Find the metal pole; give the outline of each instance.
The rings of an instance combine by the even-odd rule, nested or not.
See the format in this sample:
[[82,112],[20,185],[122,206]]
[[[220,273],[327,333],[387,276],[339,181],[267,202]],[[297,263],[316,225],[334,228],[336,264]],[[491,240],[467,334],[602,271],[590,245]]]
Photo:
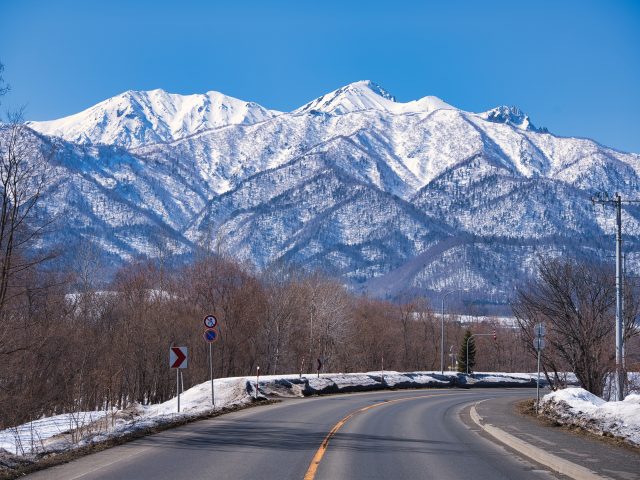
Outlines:
[[180,390],[179,373],[179,369],[176,369],[176,379],[177,399],[177,411],[179,414],[180,410]]
[[309,356],[310,364],[309,362],[310,368],[311,368],[313,360],[312,358],[313,342],[313,305],[311,306],[310,317],[310,325],[309,346]]
[[617,382],[616,393],[616,400],[621,402],[624,398],[624,374],[622,354],[623,344],[623,323],[622,300],[622,246],[621,223],[621,198],[620,194],[616,194],[615,204],[616,208],[616,327],[615,331],[616,339],[616,378]]
[[541,350],[540,348],[541,338],[539,335],[537,338],[537,374],[536,397],[536,414],[539,414],[539,403],[540,397],[539,393],[540,377],[540,364]]
[[444,355],[445,333],[444,326],[445,304],[445,300],[447,296],[453,293],[458,292],[467,292],[467,289],[454,289],[444,294],[442,298],[441,309],[441,349],[440,347],[441,353],[441,374],[445,373],[444,372]]
[[625,350],[624,327],[624,323],[625,301],[624,297],[625,285],[625,281],[627,269],[626,260],[626,256],[623,252],[622,257],[622,264],[621,287],[621,305],[622,303],[621,309],[623,321],[622,322],[622,345],[621,349],[622,363],[623,377],[626,381],[626,357]]
[[211,388],[211,392],[212,406],[215,407],[214,385],[213,373],[212,354],[212,343],[209,343],[209,360],[210,372]]
[[472,334],[467,340],[466,345],[466,373],[468,376],[469,372],[469,342],[473,336]]
[[450,348],[449,355],[450,357],[451,367],[450,369],[453,373],[454,369],[454,355],[452,349],[453,349],[453,345],[451,345]]
[[257,368],[256,389],[255,398],[257,401],[258,396],[259,386],[259,374],[260,368],[259,366],[255,367]]
[[443,374],[444,360],[444,301],[448,293],[443,296],[442,300],[441,311],[441,374]]

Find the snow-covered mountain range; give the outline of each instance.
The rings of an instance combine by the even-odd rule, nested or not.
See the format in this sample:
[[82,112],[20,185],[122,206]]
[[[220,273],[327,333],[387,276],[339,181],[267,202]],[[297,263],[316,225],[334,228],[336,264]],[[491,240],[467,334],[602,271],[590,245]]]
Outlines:
[[[411,291],[435,295],[456,288],[467,289],[467,296],[497,303],[507,301],[516,284],[532,274],[538,254],[567,254],[605,258],[613,247],[613,213],[593,206],[589,197],[596,192],[618,192],[636,198],[640,181],[640,155],[613,150],[588,139],[559,137],[533,125],[528,116],[515,107],[501,106],[480,114],[460,110],[433,96],[403,103],[370,81],[360,81],[335,90],[291,112],[278,112],[214,92],[184,96],[158,91],[124,93],[70,117],[46,122],[28,122],[44,146],[56,145],[44,214],[57,216],[59,226],[46,241],[72,244],[91,242],[112,262],[170,252],[187,255],[204,246],[263,267],[284,262],[327,270],[378,296],[397,296]],[[635,268],[640,210],[632,205],[623,212],[629,269]]]

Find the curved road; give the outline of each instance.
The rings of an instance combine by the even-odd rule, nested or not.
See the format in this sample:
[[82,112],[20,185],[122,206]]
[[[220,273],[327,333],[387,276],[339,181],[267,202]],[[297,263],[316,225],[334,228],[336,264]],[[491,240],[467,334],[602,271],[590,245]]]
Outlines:
[[[194,423],[154,435],[33,474],[28,478],[39,479],[241,479],[312,479],[316,480],[357,479],[502,479],[557,478],[543,467],[522,459],[478,434],[478,429],[464,420],[463,409],[476,401],[497,396],[530,397],[530,391],[504,390],[435,390],[375,392],[289,400],[276,404],[249,409]],[[335,433],[326,441],[332,429]]]

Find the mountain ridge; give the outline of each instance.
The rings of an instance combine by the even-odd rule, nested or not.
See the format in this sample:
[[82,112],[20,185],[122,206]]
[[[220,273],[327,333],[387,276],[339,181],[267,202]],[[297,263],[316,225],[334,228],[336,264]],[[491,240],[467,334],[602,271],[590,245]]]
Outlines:
[[[588,199],[598,190],[633,195],[640,187],[640,156],[611,149],[588,139],[557,136],[535,127],[524,113],[512,107],[476,114],[430,100],[423,104],[395,102],[389,92],[366,80],[330,92],[292,112],[265,111],[267,117],[207,128],[164,142],[145,141],[135,147],[80,144],[45,136],[41,141],[61,143],[53,173],[58,182],[47,194],[46,214],[65,214],[63,227],[45,243],[60,242],[71,245],[89,241],[115,264],[139,257],[155,258],[163,251],[187,258],[200,248],[222,252],[261,268],[284,262],[339,275],[354,288],[384,297],[412,292],[436,296],[445,289],[465,288],[470,296],[491,303],[507,303],[516,285],[532,276],[538,255],[571,255],[602,260],[613,250],[612,225],[603,211],[594,209]],[[625,235],[629,269],[640,271],[640,207],[628,206],[624,209]]]
[[182,95],[169,93],[161,89],[146,91],[129,90],[107,99],[80,112],[60,119],[37,122],[26,122],[30,127],[42,133],[53,136],[59,136],[75,143],[90,144],[116,144],[132,149],[143,144],[171,141],[202,130],[234,124],[251,123],[276,116],[279,112],[267,109],[253,102],[246,102],[215,91],[209,91],[203,94]]
[[[180,95],[159,89],[144,91],[129,90],[104,100],[80,112],[62,118],[44,121],[28,121],[27,125],[40,132],[52,136],[58,136],[72,142],[86,144],[116,144],[129,148],[135,148],[145,144],[171,142],[213,128],[236,124],[250,124],[266,120],[285,112],[270,110],[254,102],[241,100],[212,90],[202,94]],[[341,114],[373,109],[399,114],[410,113],[427,113],[440,109],[458,110],[435,96],[427,96],[404,103],[397,102],[395,98],[382,87],[368,79],[351,83],[319,97],[288,113],[313,113]],[[497,123],[506,123],[526,129],[529,125],[529,117],[516,107],[499,106],[485,112],[476,113],[481,117]],[[111,124],[113,128],[100,129],[100,124]],[[217,109],[228,113],[216,114],[210,110]],[[122,116],[135,122],[118,121]],[[211,113],[208,117],[200,114],[205,110]],[[189,107],[186,112],[182,111],[185,105]],[[196,119],[185,119],[190,115]],[[118,135],[118,131],[127,133]]]

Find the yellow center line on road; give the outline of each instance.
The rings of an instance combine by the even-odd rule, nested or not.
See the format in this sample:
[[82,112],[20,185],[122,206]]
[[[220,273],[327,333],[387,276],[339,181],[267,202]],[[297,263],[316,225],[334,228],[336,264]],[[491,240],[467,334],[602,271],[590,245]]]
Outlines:
[[387,405],[403,401],[428,398],[449,396],[454,395],[459,395],[462,393],[458,392],[456,393],[422,395],[402,398],[384,401],[361,408],[352,412],[336,423],[326,436],[315,454],[305,475],[303,480],[314,480],[320,463],[327,449],[331,439],[343,425],[355,415],[383,405]]

